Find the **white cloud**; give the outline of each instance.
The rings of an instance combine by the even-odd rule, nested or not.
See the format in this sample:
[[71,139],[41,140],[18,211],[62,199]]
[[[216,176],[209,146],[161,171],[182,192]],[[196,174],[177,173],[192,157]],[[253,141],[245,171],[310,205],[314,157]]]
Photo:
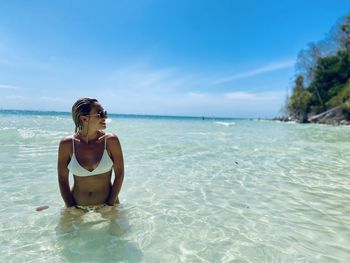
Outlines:
[[12,85],[2,84],[0,84],[0,90],[16,90],[20,89],[20,87]]
[[152,111],[161,110],[159,105],[163,105],[165,101],[172,101],[180,94],[186,93],[193,84],[192,76],[189,74],[184,74],[175,68],[157,69],[151,69],[141,65],[135,65],[115,70],[110,77],[108,77],[104,84],[103,91],[98,96],[101,100],[101,102],[105,101],[115,105],[116,109],[124,112],[125,113],[132,113],[136,111],[140,113],[148,112],[144,108],[152,109]]
[[278,100],[285,96],[285,95],[284,91],[271,91],[257,92],[257,93],[241,91],[235,92],[224,93],[224,97],[230,100],[256,100],[254,101],[261,100]]
[[[207,79],[214,79],[212,76],[195,74],[184,72],[174,68],[168,69],[153,69],[138,65],[139,66],[124,67],[115,71],[106,81],[104,87],[99,92],[98,98],[109,111],[117,113],[180,115],[253,117],[276,116],[285,99],[285,86],[279,90],[275,87],[271,90],[267,89],[257,92],[253,92],[246,89],[232,88],[230,92],[221,91]],[[275,70],[291,64],[286,63],[274,64],[249,72],[265,72]],[[254,87],[255,91],[260,87]]]
[[54,97],[42,96],[38,97],[32,96],[14,95],[7,95],[9,96],[5,96],[5,98],[10,99],[28,100],[37,101],[39,100],[49,102],[66,102],[66,100],[61,98]]
[[110,96],[101,100],[106,108],[110,109],[111,112],[120,113],[148,114],[171,115],[211,116],[236,117],[270,117],[277,116],[282,104],[284,103],[285,93],[277,90],[277,91],[258,92],[258,93],[247,92],[215,93],[191,92],[159,94],[145,93],[139,96],[134,96],[125,93],[121,96],[115,95],[113,99]]
[[198,98],[203,98],[207,96],[209,94],[198,91],[194,91],[192,92],[188,92],[187,95],[191,97]]
[[259,97],[256,96],[256,94],[245,92],[232,92],[228,93],[225,93],[224,96],[225,98],[233,100],[255,100]]
[[41,100],[52,102],[65,102],[67,101],[61,98],[53,97],[42,96],[38,98]]
[[[141,64],[121,68],[114,71],[105,83],[105,87],[110,90],[117,91],[121,93],[150,94],[150,93],[159,94],[171,92],[177,92],[186,91],[192,96],[203,96],[204,94],[200,89],[213,90],[217,85],[235,80],[249,77],[264,73],[271,72],[281,69],[291,67],[294,65],[295,61],[290,60],[281,62],[271,63],[260,68],[245,72],[218,78],[208,75],[183,72],[182,70],[174,68],[156,69],[151,69]],[[245,94],[236,93],[238,94],[228,94],[227,97],[238,96],[245,96]],[[260,87],[254,87],[255,90]],[[196,90],[190,92],[187,90]]]
[[224,83],[231,81],[245,78],[253,76],[260,74],[274,71],[282,69],[287,68],[293,67],[295,65],[295,61],[294,60],[290,60],[288,61],[278,62],[269,64],[256,69],[245,72],[234,74],[230,76],[223,77],[212,81],[211,84],[214,85]]
[[27,96],[17,95],[8,95],[10,96],[5,96],[6,99],[10,99],[27,100],[31,98]]

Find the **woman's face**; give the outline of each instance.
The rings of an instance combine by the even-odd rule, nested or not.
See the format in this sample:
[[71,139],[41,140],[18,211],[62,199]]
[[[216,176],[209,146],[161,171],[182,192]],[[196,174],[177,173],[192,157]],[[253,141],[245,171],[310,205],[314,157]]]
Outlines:
[[104,108],[102,107],[100,103],[96,102],[93,105],[88,117],[89,127],[89,128],[98,130],[105,129],[106,127],[106,120],[107,116],[103,116],[103,118],[101,118],[98,116],[100,112],[104,112]]

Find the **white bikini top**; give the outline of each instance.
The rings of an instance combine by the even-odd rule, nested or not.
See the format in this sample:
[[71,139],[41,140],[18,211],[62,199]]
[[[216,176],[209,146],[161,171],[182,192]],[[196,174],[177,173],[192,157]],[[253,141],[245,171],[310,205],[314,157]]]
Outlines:
[[75,154],[74,140],[74,136],[72,139],[73,151],[72,157],[67,167],[72,174],[78,176],[83,176],[81,177],[87,176],[91,176],[99,174],[102,174],[111,171],[113,166],[113,162],[110,157],[106,149],[106,135],[105,137],[105,146],[103,154],[99,163],[97,167],[91,171],[88,170],[81,166],[78,161]]

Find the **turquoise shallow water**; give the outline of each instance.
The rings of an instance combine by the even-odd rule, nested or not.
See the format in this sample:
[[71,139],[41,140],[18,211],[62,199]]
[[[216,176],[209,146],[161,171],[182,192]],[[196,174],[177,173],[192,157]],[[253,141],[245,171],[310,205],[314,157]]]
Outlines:
[[[263,121],[237,120],[211,120],[168,118],[137,118],[113,116],[106,130],[118,134],[124,151],[125,165],[125,180],[120,196],[122,204],[112,222],[97,213],[88,213],[72,223],[72,228],[67,232],[61,228],[63,202],[59,194],[56,171],[57,146],[60,139],[73,131],[73,123],[69,115],[48,113],[44,114],[19,112],[15,114],[0,112],[0,201],[1,261],[6,262],[350,262],[350,128],[319,125],[304,125]],[[38,205],[50,205],[49,209],[39,212],[34,211]]]

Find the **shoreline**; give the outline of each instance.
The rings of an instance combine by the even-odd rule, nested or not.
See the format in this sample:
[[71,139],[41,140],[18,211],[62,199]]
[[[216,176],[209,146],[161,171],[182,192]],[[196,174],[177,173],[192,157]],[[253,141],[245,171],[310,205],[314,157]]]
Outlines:
[[272,119],[273,121],[282,122],[293,122],[301,124],[323,124],[335,126],[346,126],[350,125],[350,121],[345,119],[337,120],[339,119],[332,118],[322,119],[318,121],[310,121],[302,122],[297,119],[295,119],[288,117],[276,117]]
[[286,117],[286,116],[275,117],[274,120],[282,121],[283,122],[294,121],[298,123],[314,123],[332,125],[336,126],[343,125],[350,125],[350,120],[348,114],[347,114],[342,110],[340,106],[339,106],[332,108],[320,113],[314,113],[312,112],[308,113],[305,117],[305,114],[300,116],[290,116]]

